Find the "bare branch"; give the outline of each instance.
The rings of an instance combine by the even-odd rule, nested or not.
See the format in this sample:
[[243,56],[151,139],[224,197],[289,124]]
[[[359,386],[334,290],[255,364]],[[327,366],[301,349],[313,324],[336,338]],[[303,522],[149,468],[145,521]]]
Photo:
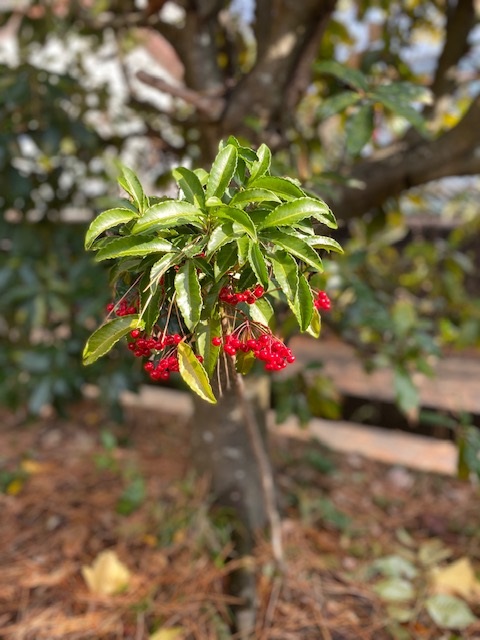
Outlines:
[[140,81],[158,90],[183,100],[194,107],[212,122],[218,120],[224,108],[224,97],[217,95],[213,96],[202,95],[188,88],[171,84],[161,78],[152,75],[144,71],[140,71],[135,75]]

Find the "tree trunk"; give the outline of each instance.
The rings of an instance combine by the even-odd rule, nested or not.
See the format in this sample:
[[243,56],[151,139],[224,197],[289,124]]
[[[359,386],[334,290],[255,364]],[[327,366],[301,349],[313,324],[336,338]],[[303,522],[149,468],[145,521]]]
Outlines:
[[[219,361],[220,373],[219,378],[213,385],[218,402],[215,406],[195,398],[191,429],[192,459],[198,473],[209,475],[211,483],[211,491],[215,507],[224,509],[233,529],[232,541],[234,546],[233,554],[237,559],[251,554],[256,536],[265,530],[271,518],[269,501],[265,491],[262,465],[258,459],[258,451],[249,431],[248,414],[255,420],[255,427],[265,451],[266,437],[266,417],[270,402],[270,386],[268,377],[252,378],[246,386],[245,397],[240,396],[235,371],[231,362]],[[252,568],[246,564],[231,575],[229,590],[230,594],[240,598],[242,602],[234,608],[236,630],[241,638],[250,638],[255,625],[256,595],[256,582]]]

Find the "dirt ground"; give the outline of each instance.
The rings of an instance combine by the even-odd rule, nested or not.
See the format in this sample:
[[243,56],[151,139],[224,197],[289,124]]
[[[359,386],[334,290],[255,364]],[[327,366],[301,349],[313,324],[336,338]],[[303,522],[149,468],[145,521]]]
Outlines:
[[[206,480],[194,477],[188,466],[188,429],[180,420],[150,413],[131,412],[124,424],[112,423],[95,403],[82,403],[65,419],[43,419],[18,427],[12,414],[0,413],[0,638],[7,640],[101,639],[148,640],[212,640],[236,637],[229,631],[231,598],[226,595],[229,577],[242,561],[255,570],[258,592],[257,626],[251,638],[262,640],[371,640],[398,639],[446,640],[480,638],[480,621],[469,624],[433,620],[428,604],[439,585],[431,577],[461,559],[463,568],[453,580],[463,589],[449,588],[473,614],[480,615],[480,586],[465,568],[480,570],[480,526],[478,489],[471,484],[376,463],[356,455],[337,455],[316,444],[273,438],[272,447],[280,496],[287,567],[283,574],[275,570],[267,540],[259,540],[254,557],[241,560],[232,557],[227,518],[206,499]],[[113,550],[131,574],[126,587],[109,596],[89,589],[81,569],[106,549]]]

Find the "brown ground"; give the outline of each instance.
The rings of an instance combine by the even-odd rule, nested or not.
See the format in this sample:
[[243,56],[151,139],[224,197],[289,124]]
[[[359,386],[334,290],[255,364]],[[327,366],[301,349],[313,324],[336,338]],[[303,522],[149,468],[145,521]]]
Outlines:
[[[6,413],[0,433],[0,612],[0,638],[7,640],[102,639],[147,640],[157,629],[177,628],[177,632],[158,634],[155,640],[191,639],[213,640],[233,637],[228,630],[230,600],[224,593],[228,577],[238,562],[229,558],[228,530],[223,515],[206,507],[205,483],[194,478],[187,465],[188,432],[179,419],[162,419],[157,415],[131,415],[124,427],[108,422],[94,403],[78,406],[69,420],[49,419],[18,427]],[[480,622],[460,632],[444,631],[435,625],[422,607],[428,594],[428,570],[464,556],[478,569],[480,565],[480,526],[477,489],[445,477],[409,472],[354,456],[338,456],[316,445],[278,439],[273,445],[281,499],[287,570],[282,576],[274,571],[268,544],[260,540],[253,560],[258,584],[258,625],[251,638],[262,640],[452,639],[480,637]],[[374,588],[380,578],[371,570],[373,560],[393,554],[407,558],[416,568],[415,601],[407,604],[411,620],[401,623],[395,620],[401,616],[379,599]],[[127,591],[102,597],[89,592],[80,570],[105,549],[114,549],[133,574]],[[146,496],[138,498],[139,508],[127,516],[117,513],[120,495],[145,480]],[[103,428],[116,436],[118,445],[106,448],[98,436]],[[470,601],[471,610],[480,615],[479,602]]]

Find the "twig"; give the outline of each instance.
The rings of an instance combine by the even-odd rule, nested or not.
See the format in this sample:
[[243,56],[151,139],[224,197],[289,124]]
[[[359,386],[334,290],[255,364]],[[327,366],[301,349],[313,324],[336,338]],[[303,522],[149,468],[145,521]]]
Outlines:
[[264,500],[270,527],[272,550],[274,558],[280,568],[284,569],[284,560],[281,530],[281,523],[275,499],[274,483],[272,471],[263,443],[258,424],[247,397],[243,380],[241,374],[236,374],[235,385],[241,408],[244,418],[246,428],[260,472]]

